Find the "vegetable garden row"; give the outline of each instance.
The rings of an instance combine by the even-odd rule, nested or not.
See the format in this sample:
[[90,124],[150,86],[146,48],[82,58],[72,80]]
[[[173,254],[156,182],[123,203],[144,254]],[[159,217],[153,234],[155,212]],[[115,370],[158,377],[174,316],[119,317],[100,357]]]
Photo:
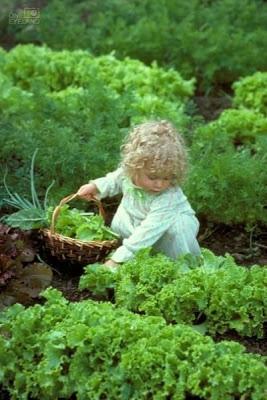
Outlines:
[[[115,168],[118,162],[119,147],[124,136],[131,126],[147,118],[164,118],[173,122],[184,135],[188,145],[191,168],[184,188],[194,208],[198,214],[216,222],[245,224],[266,223],[267,172],[265,167],[267,150],[267,123],[266,108],[267,74],[259,72],[235,83],[234,88],[233,107],[223,112],[216,120],[206,124],[195,114],[189,113],[191,98],[194,92],[194,79],[186,81],[174,70],[164,70],[155,64],[150,68],[139,61],[127,59],[119,61],[113,55],[94,57],[84,50],[55,52],[47,47],[18,46],[9,52],[2,50],[0,54],[1,74],[1,135],[0,139],[3,174],[6,164],[10,172],[7,181],[19,193],[28,193],[28,169],[33,152],[39,147],[38,157],[36,161],[37,185],[42,197],[51,181],[55,179],[53,191],[54,204],[67,194],[74,192],[83,183]],[[70,176],[76,176],[75,182]]]
[[95,304],[89,301],[68,304],[58,293],[51,290],[44,295],[48,298],[47,304],[23,310],[20,306],[14,307],[6,316],[6,320],[2,324],[2,328],[8,340],[1,340],[1,363],[4,367],[4,376],[11,385],[13,398],[26,399],[30,396],[35,398],[52,399],[64,397],[68,398],[75,393],[78,399],[88,398],[92,399],[107,398],[116,399],[166,398],[170,396],[175,399],[183,399],[186,393],[192,393],[204,398],[225,399],[244,393],[250,394],[254,399],[263,399],[264,383],[266,376],[263,366],[258,357],[245,354],[241,346],[233,343],[214,344],[210,338],[204,337],[185,326],[166,326],[160,318],[140,317],[122,310],[115,310],[108,304]]
[[58,290],[49,288],[42,295],[46,301],[27,308],[16,303],[0,314],[0,382],[13,399],[40,399],[49,400],[62,398],[91,399],[169,399],[187,399],[191,396],[201,399],[247,399],[263,400],[266,396],[266,382],[267,374],[266,357],[254,354],[248,354],[243,346],[232,341],[223,341],[216,343],[207,334],[212,336],[232,330],[243,336],[265,338],[267,269],[256,265],[250,268],[238,267],[230,256],[217,257],[208,250],[203,250],[201,257],[182,256],[175,262],[162,255],[151,256],[148,249],[142,251],[132,260],[122,265],[116,274],[105,269],[99,264],[88,265],[81,276],[79,287],[81,291],[90,290],[90,296],[99,301],[81,300],[77,302],[68,302]]
[[48,2],[33,2],[40,14],[37,22],[22,24],[9,24],[9,13],[11,9],[18,17],[23,18],[25,3],[21,0],[3,0],[0,18],[0,30],[8,42],[1,41],[9,48],[11,44],[26,43],[46,44],[56,50],[66,49],[70,50],[85,49],[97,56],[115,51],[118,58],[122,59],[126,56],[140,60],[149,66],[155,59],[163,67],[173,67],[187,78],[196,76],[200,91],[206,91],[230,84],[241,76],[249,75],[257,71],[266,71],[267,65],[266,46],[267,34],[266,29],[267,9],[265,0],[218,0],[214,1],[202,0],[152,0],[104,0],[100,1],[90,0],[52,0]]

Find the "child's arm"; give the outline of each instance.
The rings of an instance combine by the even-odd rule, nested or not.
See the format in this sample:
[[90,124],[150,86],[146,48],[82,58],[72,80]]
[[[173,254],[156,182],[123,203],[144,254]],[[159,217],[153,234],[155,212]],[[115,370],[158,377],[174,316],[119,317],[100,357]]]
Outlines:
[[168,195],[167,196],[163,195],[153,203],[149,213],[139,226],[136,227],[131,236],[123,240],[123,243],[112,255],[110,259],[118,263],[124,262],[132,258],[137,251],[143,248],[150,247],[159,240],[162,235],[168,230],[177,217],[179,212],[178,207],[177,197]]
[[104,177],[99,178],[91,181],[87,184],[80,187],[77,193],[81,197],[88,200],[92,199],[92,197],[96,196],[102,198],[114,196],[122,192],[122,179],[123,173],[122,168],[118,168],[118,169],[108,174]]

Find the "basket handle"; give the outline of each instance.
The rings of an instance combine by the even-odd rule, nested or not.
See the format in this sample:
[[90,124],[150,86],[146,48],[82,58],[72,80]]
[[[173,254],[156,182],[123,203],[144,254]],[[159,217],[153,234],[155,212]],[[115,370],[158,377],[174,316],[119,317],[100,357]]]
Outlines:
[[[61,200],[58,206],[56,206],[53,212],[52,218],[51,221],[50,230],[52,234],[55,233],[55,226],[56,220],[59,214],[60,210],[61,207],[72,200],[81,197],[77,194],[79,193],[75,193],[67,196]],[[105,212],[102,204],[100,200],[95,197],[92,197],[91,200],[95,202],[98,207],[99,214],[99,216],[100,214],[105,221]]]

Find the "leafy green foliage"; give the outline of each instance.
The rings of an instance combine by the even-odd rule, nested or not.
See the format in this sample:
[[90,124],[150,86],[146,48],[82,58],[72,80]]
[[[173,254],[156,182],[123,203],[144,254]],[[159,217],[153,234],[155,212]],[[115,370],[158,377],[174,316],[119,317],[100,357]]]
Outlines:
[[[48,193],[54,182],[47,188],[44,201],[42,205],[37,194],[34,181],[34,165],[37,149],[33,155],[31,163],[30,177],[31,201],[23,198],[19,195],[10,191],[4,178],[4,186],[9,197],[3,202],[20,210],[9,215],[5,215],[2,219],[6,224],[12,227],[17,227],[23,230],[46,228],[50,227],[53,213],[53,207],[48,207]],[[56,231],[66,236],[74,238],[82,241],[103,240],[109,240],[119,236],[105,226],[103,217],[99,215],[93,215],[93,213],[86,213],[77,209],[70,209],[68,204],[61,207],[59,215],[56,221]]]
[[47,400],[69,398],[73,395],[79,400],[87,398],[94,399],[104,398],[115,399],[162,399],[173,398],[183,400],[189,395],[205,398],[228,399],[250,396],[253,400],[261,400],[264,392],[267,371],[263,357],[246,354],[244,347],[238,344],[224,341],[216,345],[211,338],[205,337],[185,325],[167,326],[161,318],[139,316],[122,309],[116,309],[110,304],[97,303],[89,300],[78,302],[68,303],[57,290],[49,288],[43,293],[47,300],[45,304],[27,308],[16,304],[0,315],[0,360],[1,366],[0,381],[14,399],[40,398]]
[[265,168],[267,148],[267,118],[255,111],[244,109],[238,110],[225,110],[218,119],[197,129],[190,150],[191,167],[190,178],[186,183],[185,190],[197,212],[215,221],[222,221],[229,224],[236,223],[253,224],[267,221],[266,204],[267,173]]
[[254,75],[248,76],[237,81],[233,84],[234,92],[233,104],[237,107],[242,108],[246,108],[254,110],[263,114],[267,116],[267,72],[256,72]]
[[[185,116],[183,103],[193,94],[194,80],[184,81],[178,73],[173,70],[165,71],[155,65],[150,68],[138,61],[131,60],[119,61],[112,55],[97,58],[82,50],[56,52],[47,48],[29,45],[16,47],[4,55],[5,62],[0,79],[0,99],[1,120],[0,129],[1,164],[7,165],[12,174],[11,187],[17,186],[20,193],[25,193],[25,163],[37,147],[39,148],[38,159],[36,163],[37,179],[42,196],[48,182],[55,178],[55,185],[52,194],[56,202],[67,193],[75,192],[79,186],[90,179],[100,176],[115,168],[119,160],[119,148],[127,130],[133,124],[147,118],[169,118],[178,126],[186,126],[189,118]],[[75,181],[68,178],[76,175]]]
[[195,79],[185,81],[175,69],[164,70],[154,62],[150,67],[146,66],[140,61],[127,58],[121,61],[112,54],[96,57],[85,51],[77,50],[72,52],[65,50],[56,52],[44,47],[39,48],[29,45],[27,46],[18,46],[8,53],[4,70],[7,76],[11,77],[20,88],[31,91],[36,87],[45,91],[52,91],[51,96],[58,100],[64,101],[65,95],[70,95],[72,102],[66,101],[64,105],[72,112],[78,106],[74,95],[82,94],[84,89],[88,89],[96,79],[110,89],[115,98],[129,92],[132,93],[133,118],[133,122],[137,122],[136,118],[149,117],[162,117],[167,116],[175,121],[184,120],[182,102],[193,95]]
[[74,208],[70,210],[69,205],[65,204],[60,208],[60,212],[58,216],[56,221],[55,228],[56,232],[69,237],[77,239],[82,241],[107,240],[111,240],[117,238],[118,236],[105,226],[103,217],[99,215],[87,215],[82,211]]
[[243,109],[227,109],[221,113],[218,119],[198,129],[196,140],[204,138],[212,141],[215,136],[221,137],[224,136],[230,140],[236,146],[247,145],[252,145],[256,142],[257,138],[263,135],[267,136],[267,118],[262,114],[255,110]]
[[28,209],[23,209],[11,214],[4,217],[3,219],[6,224],[12,227],[16,227],[21,229],[23,230],[27,230],[43,228],[48,226],[47,216],[45,211],[40,209],[34,208],[30,208]]
[[37,229],[47,227],[48,220],[47,219],[47,205],[49,191],[53,185],[54,181],[49,186],[46,191],[44,201],[41,205],[35,186],[34,175],[34,165],[35,159],[38,149],[36,149],[32,157],[30,171],[30,187],[31,201],[26,198],[21,197],[18,193],[12,193],[9,189],[6,183],[6,175],[4,178],[4,186],[9,198],[3,198],[3,203],[20,210],[10,215],[6,215],[1,218],[6,224],[12,227],[17,227],[23,230]]
[[[265,71],[267,64],[265,45],[267,36],[266,29],[267,10],[266,3],[261,0],[249,0],[239,1],[228,0],[212,1],[193,0],[189,3],[185,0],[180,0],[178,6],[175,0],[142,1],[136,0],[130,1],[111,0],[93,1],[82,1],[66,0],[63,5],[61,0],[52,0],[42,9],[40,23],[35,25],[9,25],[9,32],[14,34],[19,42],[45,43],[55,49],[90,49],[95,55],[106,54],[115,50],[119,58],[129,57],[141,60],[147,64],[151,64],[156,59],[160,65],[174,67],[186,77],[196,76],[201,89],[207,90],[212,86],[232,82],[238,78],[259,71]],[[68,24],[62,20],[63,13]]]
[[99,295],[103,298],[108,299],[109,293],[109,289],[114,289],[115,285],[115,280],[114,274],[101,264],[95,263],[97,264],[91,264],[85,267],[84,270],[85,273],[81,276],[79,283],[79,290],[87,289],[91,289],[95,295]]
[[[138,252],[135,258],[120,266],[118,273],[113,278],[115,289],[115,300],[117,306],[126,308],[131,311],[148,315],[161,316],[169,323],[184,323],[192,325],[196,325],[204,319],[206,328],[210,334],[223,333],[230,329],[237,331],[241,335],[262,337],[264,333],[264,324],[267,319],[266,294],[267,270],[259,266],[254,266],[248,269],[236,265],[232,257],[217,257],[208,250],[203,250],[201,259],[188,255],[179,257],[176,262],[162,255],[150,257],[148,249]],[[101,268],[91,270],[89,265],[80,283],[82,289],[90,289],[93,293],[95,283],[100,281],[97,275],[102,274]],[[103,286],[106,283],[102,280]]]
[[[126,132],[133,124],[147,118],[168,118],[184,133],[190,143],[189,153],[191,168],[184,189],[197,213],[216,222],[253,224],[267,221],[266,206],[267,174],[264,168],[267,150],[267,117],[258,111],[246,108],[225,110],[217,120],[205,125],[193,127],[194,122],[185,116],[186,102],[193,93],[194,80],[185,81],[172,69],[164,70],[155,63],[149,68],[139,61],[126,58],[121,62],[112,54],[96,57],[83,50],[55,52],[48,47],[18,46],[8,53],[3,53],[5,62],[1,73],[0,102],[2,106],[0,128],[1,163],[11,171],[10,186],[23,196],[26,192],[26,161],[38,146],[39,152],[36,168],[40,197],[44,197],[48,181],[55,180],[51,201],[56,204],[66,193],[75,192],[79,186],[90,179],[101,176],[116,167],[119,161],[119,149]],[[68,178],[75,175],[75,180]]]

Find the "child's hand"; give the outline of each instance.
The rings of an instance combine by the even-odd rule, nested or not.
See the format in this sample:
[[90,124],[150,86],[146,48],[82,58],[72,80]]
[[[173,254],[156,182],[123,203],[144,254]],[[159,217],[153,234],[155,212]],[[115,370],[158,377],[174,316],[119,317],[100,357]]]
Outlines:
[[119,265],[119,264],[114,261],[110,259],[111,260],[107,260],[104,264],[107,268],[108,269],[112,271],[113,272],[114,272],[118,269]]
[[98,191],[98,190],[95,184],[94,183],[90,183],[88,184],[82,185],[78,190],[77,192],[78,196],[86,200],[91,200],[97,195]]
[[114,261],[110,259],[108,260],[104,263],[104,264],[108,266],[115,267],[119,266],[119,264]]

